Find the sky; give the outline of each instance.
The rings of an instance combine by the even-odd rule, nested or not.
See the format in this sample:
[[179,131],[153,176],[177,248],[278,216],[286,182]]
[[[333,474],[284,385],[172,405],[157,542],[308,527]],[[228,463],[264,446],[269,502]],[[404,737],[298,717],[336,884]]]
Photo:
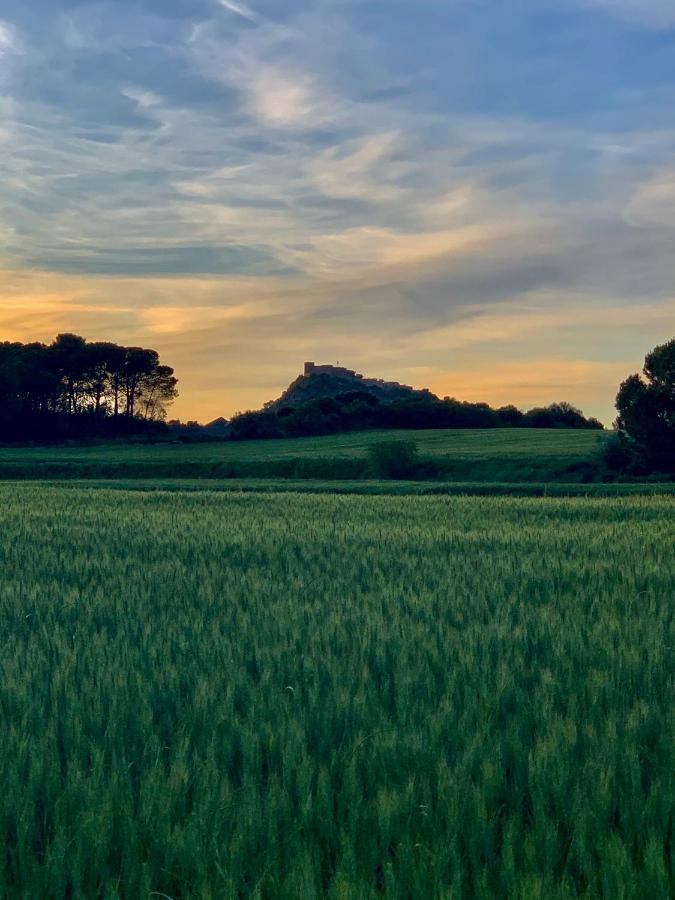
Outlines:
[[566,399],[610,424],[617,385],[675,331],[675,3],[671,0],[62,0],[0,1],[0,340],[51,340],[60,331],[155,348],[179,375],[181,395],[170,415],[205,420],[259,406],[279,394],[309,360],[339,364],[462,399],[527,407]]

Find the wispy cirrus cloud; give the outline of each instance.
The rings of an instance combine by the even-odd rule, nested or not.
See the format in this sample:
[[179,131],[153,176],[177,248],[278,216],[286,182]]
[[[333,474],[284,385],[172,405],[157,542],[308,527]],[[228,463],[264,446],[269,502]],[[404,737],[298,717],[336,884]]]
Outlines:
[[9,23],[0,19],[0,140],[2,140],[2,135],[7,133],[7,123],[13,108],[13,98],[10,83],[15,63],[24,53],[23,43],[16,28]]
[[625,214],[627,221],[638,226],[664,226],[671,230],[675,240],[675,168],[668,167],[657,172],[638,186],[626,207]]
[[416,164],[406,152],[405,140],[397,131],[381,134],[374,134],[332,146],[315,155],[309,162],[307,168],[308,177],[326,197],[341,198],[351,198],[371,203],[401,201],[404,190],[401,184],[406,175],[415,169]]
[[251,7],[246,4],[238,2],[234,0],[218,0],[219,5],[224,9],[229,12],[248,20],[252,22],[259,22],[260,18]]
[[126,97],[138,106],[142,110],[147,110],[162,105],[162,97],[153,91],[132,87],[126,87],[121,90],[122,95]]
[[339,99],[327,85],[322,71],[302,64],[302,48],[311,38],[285,21],[281,23],[246,15],[259,26],[221,34],[216,27],[197,25],[192,29],[188,43],[192,63],[202,76],[231,90],[238,99],[241,112],[260,127],[293,131],[315,129],[335,120]]
[[255,72],[243,86],[250,99],[250,108],[261,122],[271,127],[290,128],[316,127],[331,120],[331,108],[329,100],[321,97],[310,75],[272,67],[264,67],[259,71]]
[[0,19],[0,57],[6,56],[10,54],[21,52],[22,45],[16,30],[11,24]]

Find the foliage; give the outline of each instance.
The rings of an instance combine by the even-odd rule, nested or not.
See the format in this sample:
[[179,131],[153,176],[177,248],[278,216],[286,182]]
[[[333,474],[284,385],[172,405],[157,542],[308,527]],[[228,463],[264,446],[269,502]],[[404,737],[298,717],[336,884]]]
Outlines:
[[[624,433],[616,431],[605,443],[601,452],[601,457],[608,469],[619,472],[634,471],[639,470],[639,461],[633,444],[626,437]],[[644,468],[642,474],[645,474]]]
[[331,397],[316,398],[296,406],[284,405],[272,405],[258,412],[249,411],[234,417],[230,423],[230,436],[236,439],[270,438],[321,435],[352,431],[379,429],[425,429],[500,428],[509,427],[603,429],[602,424],[595,419],[588,419],[578,410],[566,403],[558,403],[524,413],[512,406],[493,409],[488,404],[463,402],[447,397],[441,400],[429,393],[419,393],[387,400],[362,391],[350,391]]
[[373,478],[396,479],[413,479],[417,476],[420,465],[418,447],[413,441],[385,441],[372,444],[368,450],[368,460],[370,473]]
[[675,338],[650,352],[645,359],[642,375],[635,374],[630,376],[621,384],[616,400],[616,407],[619,414],[616,425],[624,439],[624,452],[627,456],[626,467],[675,471]]
[[362,497],[98,491],[16,485],[1,487],[3,577],[0,583],[0,724],[4,741],[0,763],[0,897],[211,898],[333,898],[616,897],[664,900],[672,895],[674,721],[671,714],[673,615],[670,576],[672,499],[538,500],[500,498]]
[[60,334],[51,345],[0,342],[0,437],[5,440],[46,439],[118,434],[127,435],[144,430],[139,424],[164,420],[167,405],[177,396],[177,382],[172,368],[161,364],[157,351],[102,342],[89,342],[75,334]]
[[602,429],[604,425],[594,418],[586,418],[582,412],[567,402],[552,403],[547,407],[533,408],[523,415],[523,423],[526,427],[543,428],[559,428],[563,429],[578,428]]

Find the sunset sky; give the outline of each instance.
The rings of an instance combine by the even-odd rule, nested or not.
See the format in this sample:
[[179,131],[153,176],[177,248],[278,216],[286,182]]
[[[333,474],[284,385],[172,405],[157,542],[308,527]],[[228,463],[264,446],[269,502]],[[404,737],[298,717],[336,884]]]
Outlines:
[[50,340],[60,331],[156,348],[180,377],[181,396],[170,415],[205,420],[259,405],[280,393],[307,360],[340,364],[468,400],[533,405],[566,399],[610,423],[617,384],[675,331],[675,6],[674,0],[312,0],[32,0],[0,0],[0,340]]

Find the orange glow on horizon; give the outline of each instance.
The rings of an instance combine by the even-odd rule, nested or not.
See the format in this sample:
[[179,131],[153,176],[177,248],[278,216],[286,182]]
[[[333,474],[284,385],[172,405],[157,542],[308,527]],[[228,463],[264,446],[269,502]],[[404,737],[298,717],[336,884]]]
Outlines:
[[[614,418],[613,401],[620,380],[640,368],[645,352],[663,339],[675,312],[673,301],[636,308],[599,309],[567,307],[545,297],[527,307],[509,303],[489,311],[471,312],[441,327],[420,328],[391,323],[399,329],[390,336],[387,321],[375,328],[364,318],[363,328],[355,329],[354,317],[326,318],[322,314],[325,286],[267,278],[124,278],[77,276],[9,270],[0,279],[0,339],[50,342],[58,332],[73,331],[93,340],[107,340],[156,348],[180,378],[180,395],[169,416],[204,421],[256,407],[275,397],[298,375],[306,357],[328,362],[340,358],[346,365],[367,375],[403,381],[443,396],[498,406],[513,403],[522,409],[565,399],[608,424]],[[625,350],[614,360],[593,359],[587,336],[604,333]],[[585,358],[579,358],[583,337],[586,341]]]

